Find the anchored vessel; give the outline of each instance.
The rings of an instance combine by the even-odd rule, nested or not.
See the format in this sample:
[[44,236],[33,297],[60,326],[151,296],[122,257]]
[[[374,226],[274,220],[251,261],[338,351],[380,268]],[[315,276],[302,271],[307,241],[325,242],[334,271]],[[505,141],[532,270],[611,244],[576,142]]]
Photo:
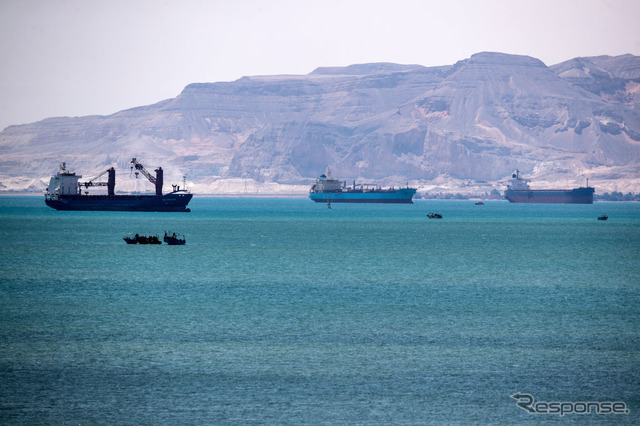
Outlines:
[[594,188],[588,186],[588,179],[586,187],[582,187],[570,189],[547,189],[531,190],[528,184],[531,180],[521,178],[517,169],[513,174],[504,196],[510,203],[561,203],[584,204],[592,204],[593,200]]
[[315,202],[334,203],[413,203],[412,198],[416,191],[416,188],[381,188],[378,186],[370,184],[360,184],[358,185],[354,182],[352,187],[347,187],[345,182],[335,179],[323,174],[312,186],[309,193],[309,198]]
[[[174,184],[173,191],[167,194],[162,194],[163,180],[163,171],[161,167],[155,170],[155,177],[150,174],[134,157],[131,161],[131,168],[136,170],[136,176],[140,171],[155,187],[156,191],[155,195],[124,194],[120,195],[115,195],[115,171],[113,167],[105,171],[92,180],[85,182],[78,182],[82,176],[67,170],[66,163],[62,163],[57,174],[51,178],[45,197],[45,204],[57,210],[123,211],[149,211],[172,212],[190,212],[186,206],[194,195]],[[82,187],[88,188],[96,186],[107,186],[107,195],[96,195],[82,194]],[[107,182],[98,182],[96,181],[107,173]]]

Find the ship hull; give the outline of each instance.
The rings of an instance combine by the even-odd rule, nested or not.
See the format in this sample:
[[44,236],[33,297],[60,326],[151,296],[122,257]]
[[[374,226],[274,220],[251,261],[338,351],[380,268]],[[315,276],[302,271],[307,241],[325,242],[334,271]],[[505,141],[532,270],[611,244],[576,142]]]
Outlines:
[[193,195],[188,193],[171,193],[160,196],[156,195],[66,195],[49,196],[45,198],[45,202],[48,206],[57,210],[94,211],[146,211],[169,212],[189,212],[190,210],[186,207]]
[[382,203],[409,204],[413,203],[412,198],[417,189],[409,188],[404,188],[392,191],[366,191],[330,192],[309,192],[309,198],[314,201],[321,203]]
[[536,203],[579,204],[593,204],[593,200],[594,188],[589,187],[585,188],[577,188],[570,190],[506,190],[504,195],[507,200],[512,203]]

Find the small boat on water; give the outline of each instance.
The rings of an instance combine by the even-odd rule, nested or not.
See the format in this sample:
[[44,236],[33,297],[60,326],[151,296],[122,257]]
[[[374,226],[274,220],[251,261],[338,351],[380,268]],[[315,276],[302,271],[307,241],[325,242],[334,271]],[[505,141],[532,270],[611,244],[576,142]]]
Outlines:
[[484,202],[482,201],[477,201],[479,202],[475,202],[475,205],[484,205]]
[[123,238],[127,244],[150,244],[154,245],[163,243],[159,239],[157,235],[153,236],[142,236],[138,234],[133,235],[135,236],[128,236]]
[[601,215],[596,219],[604,221],[608,219],[608,216],[603,214],[604,215]]
[[437,213],[430,213],[426,216],[430,219],[441,219],[444,217],[441,214]]
[[166,231],[165,232],[163,240],[169,245],[185,245],[186,243],[184,236],[175,233],[171,233]]

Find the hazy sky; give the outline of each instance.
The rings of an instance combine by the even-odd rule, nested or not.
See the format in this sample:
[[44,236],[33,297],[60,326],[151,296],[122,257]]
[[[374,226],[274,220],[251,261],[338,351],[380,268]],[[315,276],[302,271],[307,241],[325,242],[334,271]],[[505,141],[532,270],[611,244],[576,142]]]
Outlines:
[[263,0],[0,0],[0,130],[10,124],[27,123],[54,116],[107,115],[123,109],[149,104],[177,96],[186,85],[193,82],[231,81],[246,75],[288,74],[306,74],[321,66],[340,66],[370,62],[389,62],[429,66],[448,65],[482,51],[494,51],[532,56],[552,65],[579,56],[634,54],[640,56],[640,0]]

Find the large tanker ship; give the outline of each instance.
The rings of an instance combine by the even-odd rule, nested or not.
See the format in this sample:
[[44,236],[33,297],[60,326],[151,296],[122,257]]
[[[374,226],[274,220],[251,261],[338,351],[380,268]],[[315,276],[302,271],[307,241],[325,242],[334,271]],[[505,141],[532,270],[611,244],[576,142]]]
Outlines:
[[[78,182],[82,176],[67,170],[65,162],[61,164],[60,169],[51,179],[45,195],[45,204],[57,210],[121,211],[148,211],[171,212],[190,212],[186,206],[194,195],[174,184],[173,191],[167,194],[162,194],[163,180],[163,171],[161,167],[155,170],[155,177],[150,174],[134,157],[131,162],[131,168],[136,170],[136,176],[141,172],[155,187],[156,195],[130,194],[115,194],[115,171],[113,167],[105,171],[92,180],[85,182]],[[82,194],[82,187],[88,188],[96,186],[107,186],[107,195],[96,195]],[[107,173],[107,182],[96,181]]]
[[345,182],[323,174],[312,186],[309,193],[309,198],[315,202],[332,203],[413,203],[412,198],[416,192],[416,188],[381,188],[378,186],[370,184],[362,184],[356,185],[354,181],[353,187],[347,187]]
[[586,187],[582,187],[570,189],[530,189],[528,183],[531,180],[521,178],[517,169],[513,174],[508,185],[504,195],[507,200],[512,203],[560,203],[583,204],[592,204],[593,200],[594,188],[588,186],[588,180]]

